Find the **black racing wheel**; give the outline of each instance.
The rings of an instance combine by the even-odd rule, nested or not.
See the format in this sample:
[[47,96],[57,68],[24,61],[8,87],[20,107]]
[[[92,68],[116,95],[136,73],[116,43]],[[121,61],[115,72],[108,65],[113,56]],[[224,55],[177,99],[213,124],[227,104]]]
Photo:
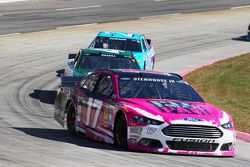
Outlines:
[[67,129],[71,134],[75,134],[76,120],[76,111],[74,105],[71,103],[68,110],[67,115]]
[[115,129],[115,144],[123,148],[126,148],[127,146],[127,124],[126,119],[124,115],[125,114],[121,114],[118,118],[116,122]]

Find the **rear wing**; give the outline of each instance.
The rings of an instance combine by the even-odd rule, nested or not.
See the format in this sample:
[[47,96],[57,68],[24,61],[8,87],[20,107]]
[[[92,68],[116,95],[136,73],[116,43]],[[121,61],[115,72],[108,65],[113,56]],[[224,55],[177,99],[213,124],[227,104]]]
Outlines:
[[81,81],[84,77],[78,77],[66,76],[62,76],[61,79],[61,86],[79,86]]

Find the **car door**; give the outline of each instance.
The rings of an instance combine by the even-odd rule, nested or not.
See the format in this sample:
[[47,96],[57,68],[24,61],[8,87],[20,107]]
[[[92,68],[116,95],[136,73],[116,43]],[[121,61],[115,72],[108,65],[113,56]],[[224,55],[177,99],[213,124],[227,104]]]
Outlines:
[[88,110],[92,103],[92,92],[98,80],[99,74],[97,73],[95,73],[90,75],[80,82],[80,89],[76,94],[77,98],[77,124],[78,128],[83,129],[89,125],[88,120],[89,122],[89,116],[87,116]]
[[[104,74],[101,74],[95,87],[93,91],[93,102],[94,106],[98,107],[101,109],[99,111],[95,116],[92,123],[92,128],[95,127],[97,132],[98,131],[107,135],[108,135],[113,138],[112,132],[113,128],[113,122],[115,113],[115,109],[114,96],[115,98],[114,89],[114,81],[111,75],[102,73]],[[97,119],[97,115],[99,113],[98,117]]]
[[[111,75],[104,74],[100,74],[97,78],[93,79],[93,82],[96,82],[96,84],[92,84],[92,88],[88,88],[89,81],[92,82],[92,78],[87,79],[83,85],[84,94],[85,94],[81,100],[82,102],[80,106],[80,122],[82,127],[94,130],[106,135],[108,135],[112,137],[113,120],[114,108],[114,103],[112,103],[113,87],[113,80],[111,76]],[[87,88],[89,89],[87,91],[86,88]]]

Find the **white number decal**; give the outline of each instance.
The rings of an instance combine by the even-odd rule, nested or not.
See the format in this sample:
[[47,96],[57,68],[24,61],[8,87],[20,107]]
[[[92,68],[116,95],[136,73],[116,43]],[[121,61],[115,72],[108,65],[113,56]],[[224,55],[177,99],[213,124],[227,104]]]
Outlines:
[[97,99],[89,98],[88,105],[87,114],[86,121],[85,125],[88,126],[89,126],[90,118],[91,111],[92,107],[93,107],[97,108],[94,118],[93,122],[92,123],[92,128],[96,128],[97,122],[101,109],[103,102]]

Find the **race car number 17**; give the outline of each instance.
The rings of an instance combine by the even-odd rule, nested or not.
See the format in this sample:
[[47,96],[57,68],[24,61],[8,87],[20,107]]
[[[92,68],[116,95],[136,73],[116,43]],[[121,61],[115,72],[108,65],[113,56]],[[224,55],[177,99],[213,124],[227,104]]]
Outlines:
[[92,128],[96,128],[97,122],[102,106],[103,102],[97,99],[89,98],[88,103],[87,115],[85,125],[88,126],[89,126],[90,120],[91,111],[92,107],[95,108],[96,108],[96,110],[93,122],[92,123]]

